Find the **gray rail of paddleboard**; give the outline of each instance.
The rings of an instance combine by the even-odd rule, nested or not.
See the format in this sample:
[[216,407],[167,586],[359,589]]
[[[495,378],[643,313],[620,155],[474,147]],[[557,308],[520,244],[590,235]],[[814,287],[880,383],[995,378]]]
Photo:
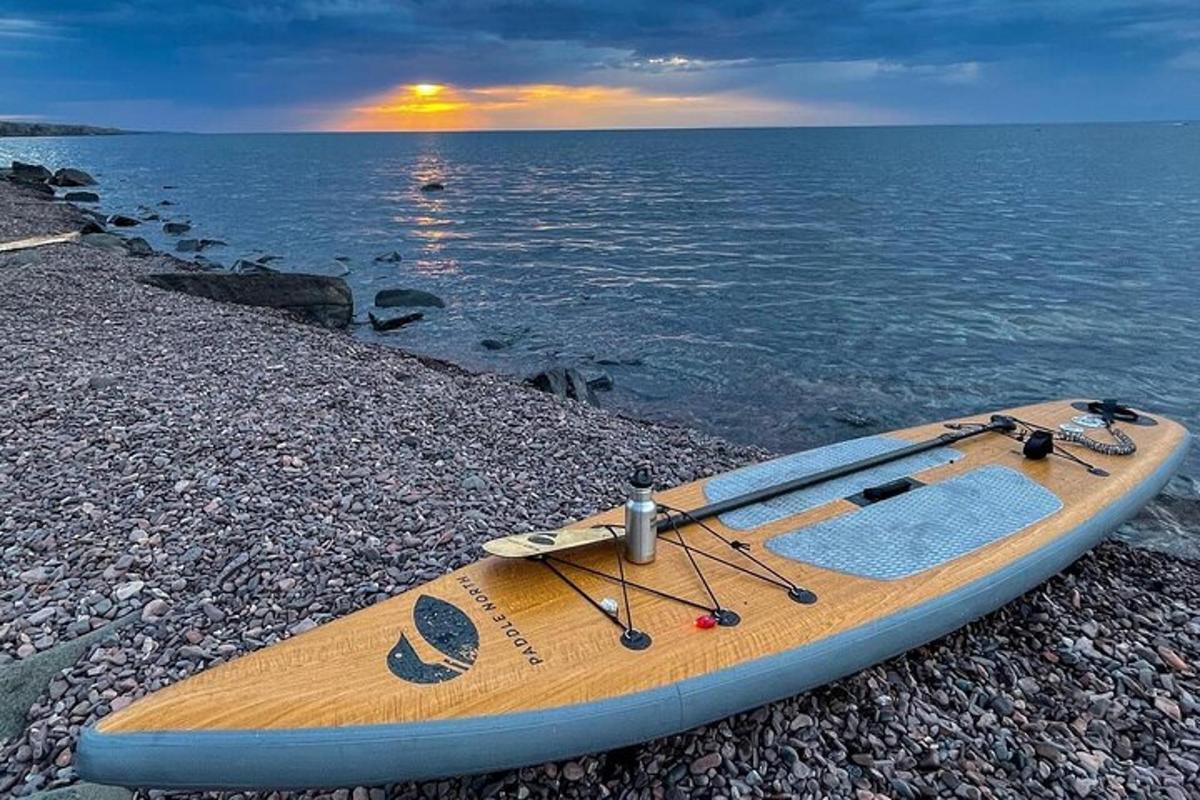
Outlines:
[[[102,733],[91,727],[82,732],[76,762],[81,778],[94,782],[163,789],[290,789],[381,784],[394,781],[496,771],[616,748],[675,733],[817,687],[930,641],[992,611],[1048,579],[1075,560],[1155,496],[1181,464],[1190,442],[1190,437],[1143,482],[1085,522],[1044,547],[983,578],[943,596],[808,645],[651,690],[608,700],[538,711],[456,720],[319,729]],[[797,606],[797,613],[821,613],[819,606]]]

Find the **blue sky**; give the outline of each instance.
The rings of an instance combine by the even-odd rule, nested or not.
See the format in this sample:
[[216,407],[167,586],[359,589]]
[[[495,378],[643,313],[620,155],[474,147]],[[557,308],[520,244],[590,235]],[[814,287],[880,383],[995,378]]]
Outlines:
[[32,118],[161,130],[431,129],[780,124],[887,124],[1200,118],[1200,0],[832,0],[817,2],[626,0],[424,0],[217,0],[3,0],[0,4],[0,118]]

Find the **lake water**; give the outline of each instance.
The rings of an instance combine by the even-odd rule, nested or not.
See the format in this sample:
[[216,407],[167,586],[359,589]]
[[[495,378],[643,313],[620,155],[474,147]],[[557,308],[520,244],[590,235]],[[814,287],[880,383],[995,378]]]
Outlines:
[[[128,213],[170,199],[163,218],[191,220],[193,234],[229,242],[205,254],[228,265],[239,256],[274,253],[281,269],[337,273],[345,256],[361,320],[379,289],[410,286],[438,293],[449,305],[400,332],[379,336],[364,325],[357,334],[479,368],[522,375],[556,362],[611,374],[616,384],[603,403],[635,414],[684,422],[729,438],[785,451],[922,421],[1067,395],[1115,397],[1172,415],[1200,431],[1200,125],[1114,125],[445,134],[150,135],[71,139],[0,139],[0,157],[84,167],[99,177],[104,210]],[[172,244],[153,223],[139,231],[158,246]],[[404,257],[397,265],[372,260],[395,249]],[[483,338],[512,342],[505,350],[484,349]],[[1193,453],[1185,471],[1200,476],[1200,454]],[[427,180],[445,183],[443,192],[420,192]]]

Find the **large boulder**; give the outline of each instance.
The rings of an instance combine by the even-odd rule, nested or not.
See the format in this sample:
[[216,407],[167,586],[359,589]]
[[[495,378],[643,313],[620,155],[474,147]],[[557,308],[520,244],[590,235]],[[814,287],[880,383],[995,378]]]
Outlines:
[[330,328],[343,328],[349,325],[353,314],[352,293],[343,279],[325,276],[295,273],[249,274],[181,272],[149,274],[139,279],[146,284],[222,302],[284,309],[295,313],[304,319]]
[[96,181],[86,172],[82,170],[71,168],[63,168],[56,171],[50,179],[49,182],[53,185],[61,187],[79,187],[95,185]]
[[420,290],[412,289],[387,289],[377,293],[375,299],[375,305],[380,308],[403,307],[430,307],[445,308],[445,302],[434,294]]
[[14,180],[27,183],[45,183],[52,178],[52,174],[49,169],[41,165],[22,162],[14,160],[11,167],[11,175]]

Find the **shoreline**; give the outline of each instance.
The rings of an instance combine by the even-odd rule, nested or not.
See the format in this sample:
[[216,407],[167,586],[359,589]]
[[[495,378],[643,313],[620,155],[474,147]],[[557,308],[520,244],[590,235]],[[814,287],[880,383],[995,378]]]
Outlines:
[[[536,391],[512,380],[293,321],[285,312],[215,303],[145,286],[135,278],[175,257],[161,254],[139,257],[71,242],[0,257],[0,353],[9,368],[1,379],[0,545],[10,566],[0,592],[0,671],[45,658],[82,639],[80,651],[42,671],[20,729],[1,746],[0,797],[73,784],[73,744],[79,728],[150,689],[339,616],[473,560],[492,529],[557,524],[610,505],[618,498],[628,462],[652,452],[672,485],[763,457],[764,453],[686,429],[638,421]],[[643,746],[509,773],[389,788],[393,796],[607,796],[631,786],[655,796],[998,796],[1060,792],[1069,796],[1194,796],[1200,769],[1200,564],[1108,542],[1042,587],[950,636],[810,693]],[[86,215],[0,183],[0,239],[60,232]],[[377,799],[379,790],[359,789],[314,795]]]

